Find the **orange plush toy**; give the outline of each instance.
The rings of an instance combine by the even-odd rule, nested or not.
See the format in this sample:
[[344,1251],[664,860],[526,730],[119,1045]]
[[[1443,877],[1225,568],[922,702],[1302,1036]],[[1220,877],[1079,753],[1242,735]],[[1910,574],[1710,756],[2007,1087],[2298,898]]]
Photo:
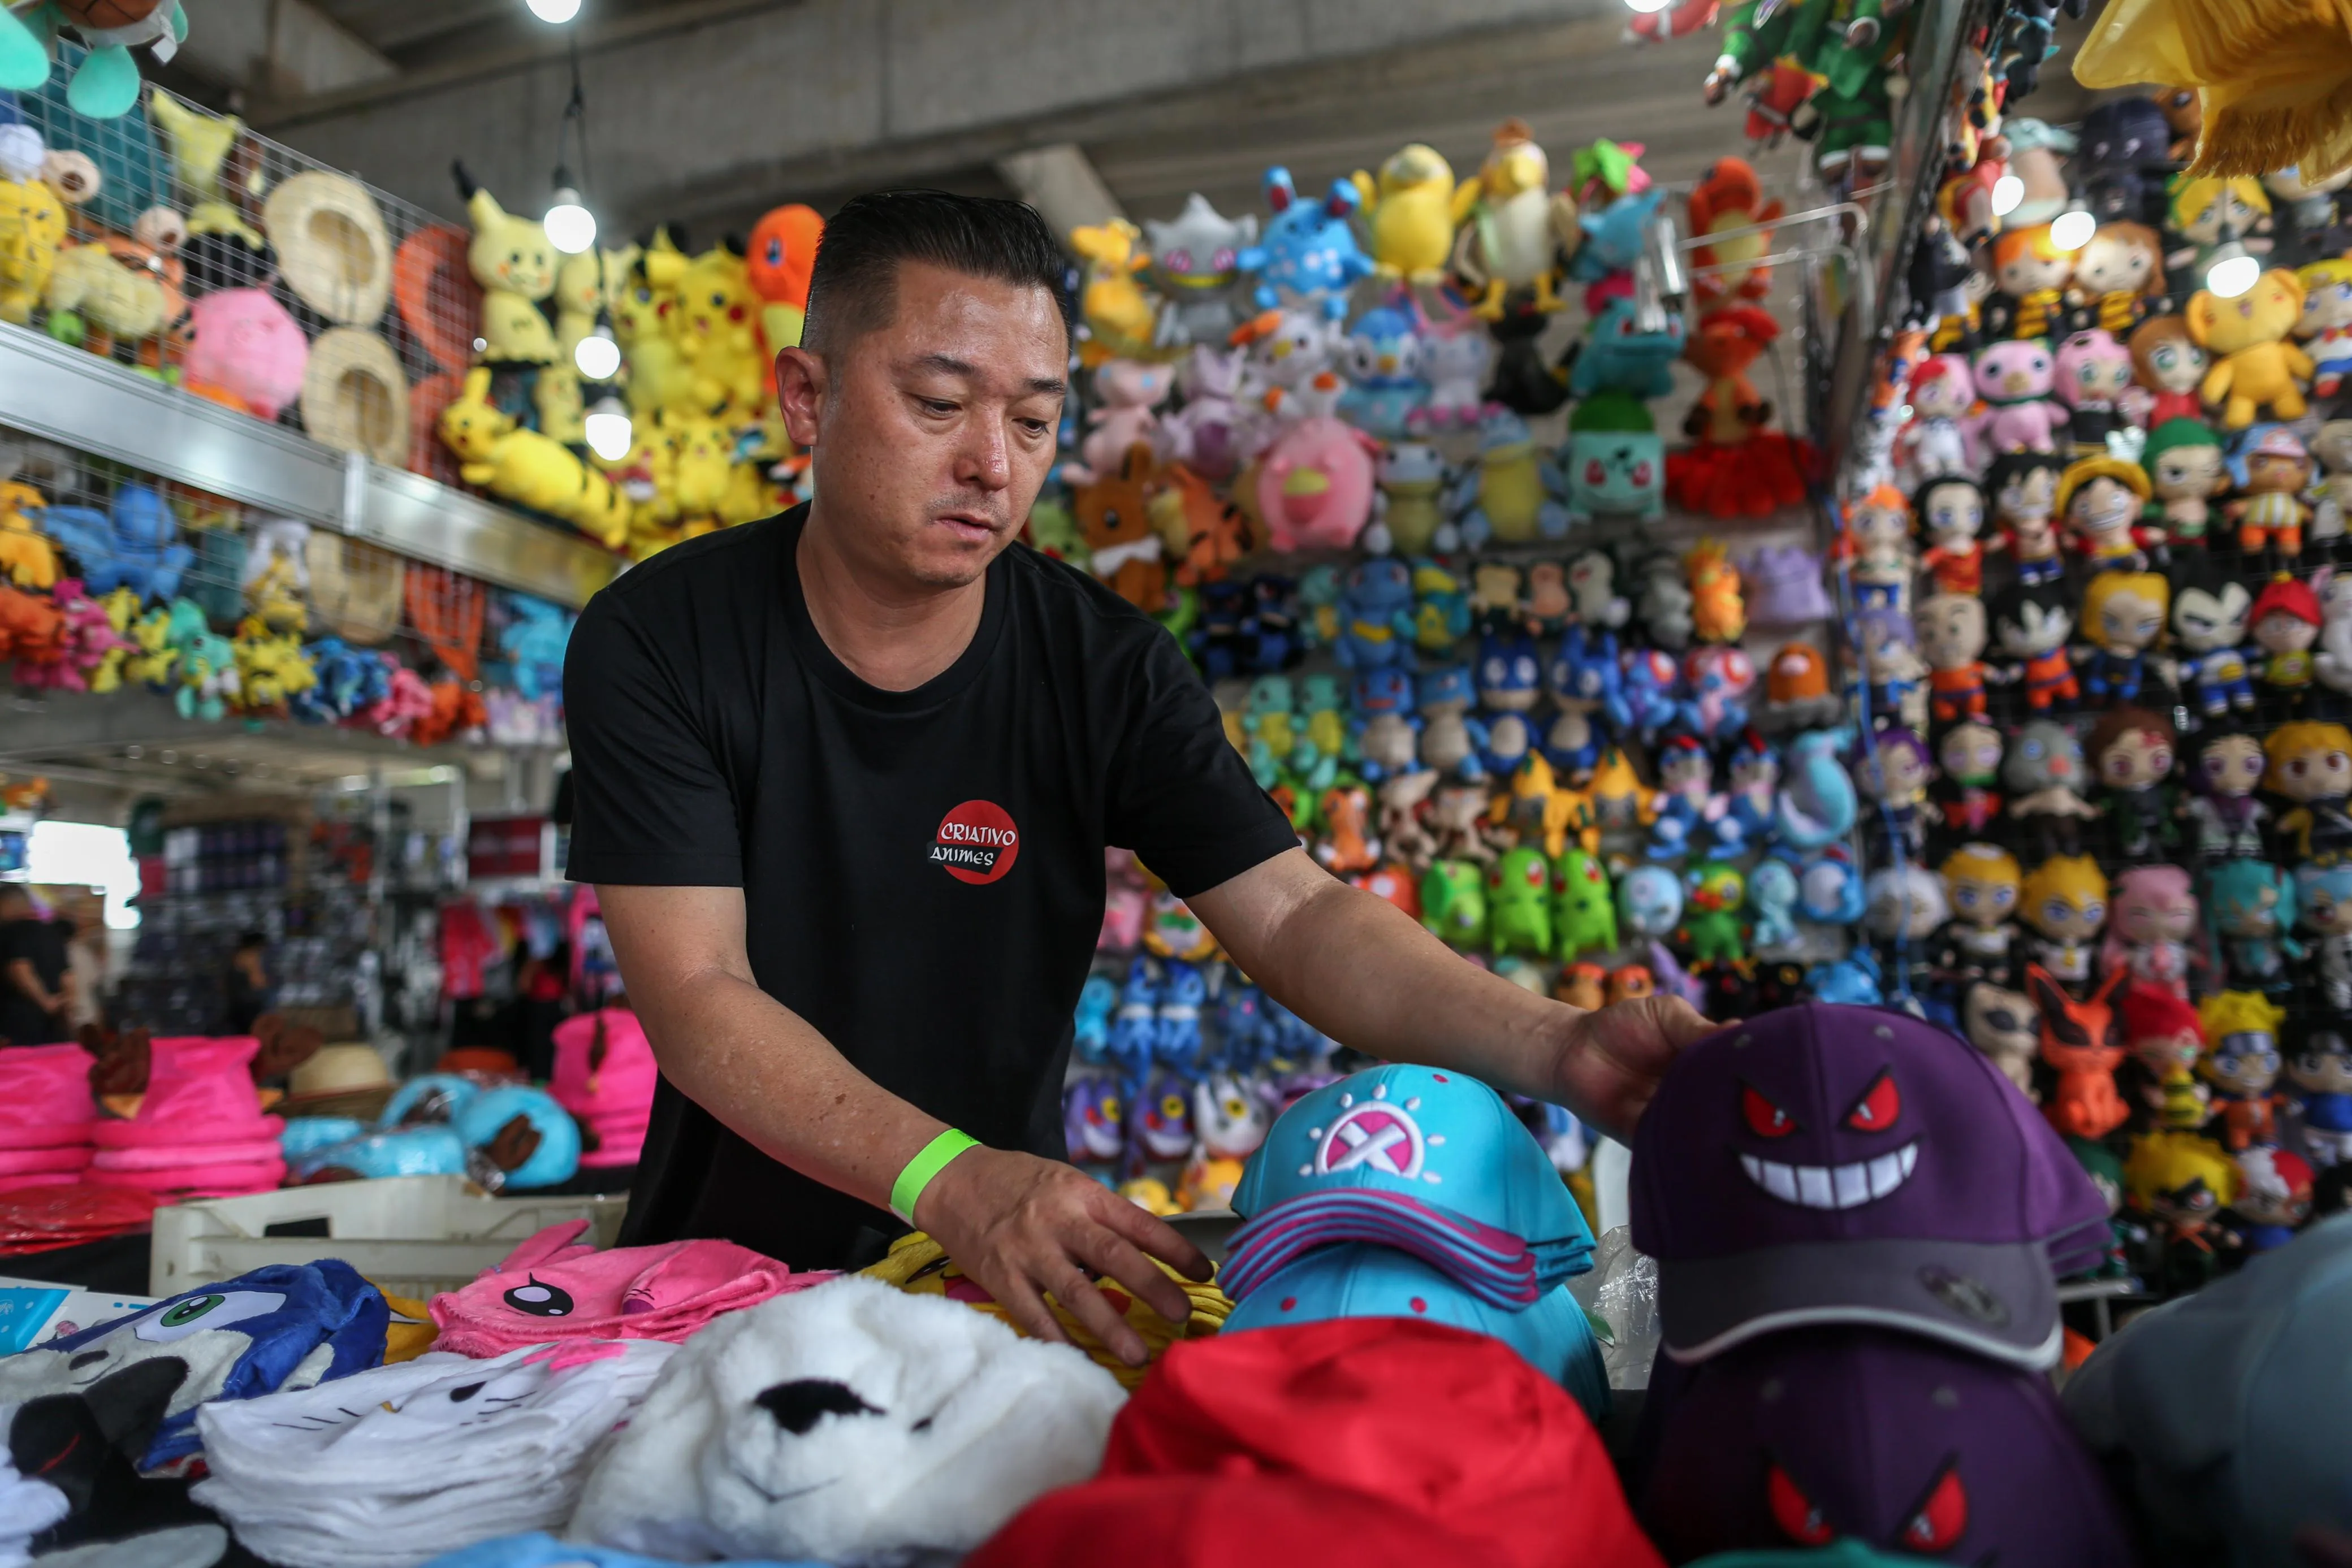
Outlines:
[[804,322],[814,257],[824,229],[824,220],[814,209],[796,204],[775,208],[762,216],[752,230],[746,259],[751,287],[760,299],[760,328],[769,365],[769,387],[773,390],[773,356],[781,348],[799,346]]
[[1692,253],[1692,290],[1702,305],[1763,298],[1769,287],[1769,267],[1756,264],[1769,250],[1772,235],[1770,228],[1715,243],[1709,235],[1776,222],[1784,214],[1783,204],[1777,199],[1765,203],[1757,172],[1745,160],[1729,156],[1716,162],[1688,195],[1688,208],[1693,239],[1707,241]]
[[1761,516],[1802,500],[1814,459],[1811,444],[1764,428],[1772,413],[1745,372],[1779,334],[1777,324],[1759,307],[1741,305],[1708,312],[1686,342],[1684,357],[1709,377],[1708,384],[1685,423],[1693,446],[1667,456],[1667,489],[1676,505],[1718,517]]
[[1091,552],[1091,570],[1123,598],[1148,612],[1157,613],[1165,604],[1168,578],[1163,539],[1154,528],[1150,504],[1154,459],[1150,446],[1139,443],[1130,446],[1117,472],[1073,491],[1073,507],[1080,534]]

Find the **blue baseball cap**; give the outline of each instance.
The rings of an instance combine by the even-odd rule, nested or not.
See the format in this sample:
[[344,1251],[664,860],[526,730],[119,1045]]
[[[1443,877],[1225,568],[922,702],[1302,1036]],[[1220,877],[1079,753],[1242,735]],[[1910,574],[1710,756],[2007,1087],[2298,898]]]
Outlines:
[[1548,1156],[1504,1100],[1485,1083],[1459,1072],[1411,1065],[1388,1065],[1355,1073],[1305,1096],[1283,1113],[1247,1166],[1233,1204],[1245,1218],[1310,1195],[1355,1188],[1399,1194],[1521,1239],[1565,1276],[1589,1269],[1592,1239],[1589,1227]]
[[1597,1422],[1609,1409],[1609,1385],[1601,1349],[1580,1308],[1564,1287],[1549,1291],[1523,1311],[1496,1307],[1430,1264],[1402,1251],[1363,1241],[1319,1248],[1292,1261],[1238,1302],[1223,1327],[1225,1333],[1289,1323],[1366,1317],[1418,1318],[1500,1338],[1545,1375],[1560,1384]]

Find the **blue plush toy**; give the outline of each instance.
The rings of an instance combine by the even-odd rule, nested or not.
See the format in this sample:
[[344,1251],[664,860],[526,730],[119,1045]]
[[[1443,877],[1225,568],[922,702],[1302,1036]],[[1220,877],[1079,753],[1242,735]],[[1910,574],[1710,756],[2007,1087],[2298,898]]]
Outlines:
[[1367,718],[1386,713],[1407,714],[1414,709],[1414,676],[1404,667],[1393,664],[1359,673],[1351,685],[1350,706],[1357,717]]
[[317,674],[316,683],[289,697],[289,709],[296,719],[310,723],[341,723],[383,699],[389,694],[391,671],[383,655],[373,651],[352,648],[339,638],[330,636],[310,644],[305,651]]
[[1612,388],[1591,396],[1570,415],[1570,440],[1561,454],[1571,525],[1590,524],[1597,515],[1630,515],[1653,523],[1664,517],[1665,465],[1663,444],[1647,407],[1635,395]]
[[543,695],[561,695],[562,665],[574,619],[558,606],[525,594],[507,594],[509,620],[499,635],[500,650],[512,667],[515,686],[526,698],[535,700]]
[[1262,993],[1255,986],[1231,980],[1225,987],[1217,1003],[1218,1045],[1206,1065],[1214,1070],[1254,1074],[1274,1055],[1278,1040]]
[[1241,634],[1247,669],[1259,674],[1276,672],[1298,663],[1305,649],[1295,603],[1297,584],[1291,578],[1273,573],[1260,573],[1250,582],[1251,610]]
[[1638,322],[1636,303],[1627,297],[1612,299],[1591,325],[1570,374],[1570,392],[1578,398],[1587,398],[1603,391],[1617,390],[1643,398],[1664,397],[1674,390],[1670,366],[1683,352],[1685,333],[1683,318],[1678,312],[1665,311],[1664,329],[1644,331]]
[[1679,669],[1672,656],[1654,649],[1628,649],[1622,659],[1622,687],[1631,726],[1646,741],[1679,716],[1681,707],[1677,696]]
[[1795,868],[1784,858],[1769,855],[1759,860],[1748,875],[1746,911],[1752,922],[1750,946],[1759,948],[1794,942],[1797,935],[1793,915],[1801,894]]
[[1183,960],[1171,959],[1166,962],[1166,976],[1156,1014],[1152,1054],[1157,1061],[1171,1067],[1190,1068],[1197,1062],[1203,1044],[1200,1013],[1207,998],[1206,981],[1199,967]]
[[1412,573],[1405,563],[1393,558],[1376,558],[1360,561],[1349,571],[1338,603],[1339,625],[1334,652],[1344,667],[1360,670],[1395,664],[1408,670],[1414,668]]
[[1858,812],[1858,800],[1853,781],[1841,758],[1851,738],[1843,729],[1806,731],[1790,742],[1775,816],[1775,833],[1780,841],[1800,850],[1819,850],[1842,841],[1853,831]]
[[[1853,925],[1861,920],[1867,907],[1864,880],[1843,845],[1833,845],[1798,867],[1798,914],[1809,921],[1830,925]],[[1794,852],[1782,845],[1773,852],[1783,858],[1792,857]]]
[[1570,276],[1580,282],[1594,283],[1630,269],[1643,252],[1645,232],[1666,193],[1664,185],[1654,185],[1644,193],[1620,197],[1600,212],[1580,212],[1577,220],[1585,238],[1570,266]]
[[1476,695],[1469,665],[1450,664],[1420,671],[1416,678],[1415,692],[1418,706],[1424,708],[1458,703],[1466,706],[1475,702]]
[[1618,880],[1616,891],[1621,928],[1634,936],[1663,938],[1675,930],[1680,920],[1684,904],[1682,882],[1674,871],[1653,863],[1632,867]]
[[107,518],[99,526],[96,513],[79,507],[51,507],[43,514],[42,528],[78,561],[86,591],[95,599],[126,586],[145,601],[171,599],[178,593],[182,576],[194,559],[192,550],[178,539],[177,521],[158,491],[143,484],[125,483],[118,486]]
[[1253,298],[1259,309],[1274,309],[1288,302],[1311,301],[1335,320],[1345,314],[1347,289],[1374,270],[1370,258],[1361,250],[1349,221],[1361,201],[1351,183],[1336,179],[1320,205],[1301,201],[1288,169],[1276,165],[1266,170],[1264,191],[1274,214],[1259,244],[1240,250],[1235,264],[1241,271],[1257,275]]
[[1108,977],[1091,975],[1082,988],[1074,1019],[1074,1049],[1081,1059],[1093,1063],[1104,1060],[1112,1012],[1119,999],[1119,988]]
[[1339,417],[1382,441],[1397,441],[1406,435],[1409,419],[1425,404],[1429,389],[1418,373],[1421,349],[1420,322],[1408,308],[1382,305],[1364,313],[1349,331],[1346,358],[1351,382],[1338,403]]
[[1139,1082],[1150,1061],[1158,1032],[1157,1018],[1160,991],[1149,960],[1138,956],[1132,962],[1109,1028],[1105,1054],[1129,1082]]
[[1626,697],[1617,640],[1612,632],[1601,632],[1595,639],[1580,624],[1568,627],[1549,668],[1549,687],[1556,702],[1565,710],[1601,715],[1613,732],[1632,727],[1633,715]]
[[[523,1085],[503,1085],[484,1090],[451,1119],[451,1127],[469,1151],[468,1170],[478,1182],[495,1190],[530,1191],[560,1184],[576,1175],[583,1148],[578,1124],[546,1091]],[[485,1153],[509,1126],[520,1119],[538,1139],[520,1166],[502,1171]]]
[[1884,1005],[1883,975],[1874,955],[1865,947],[1858,947],[1845,958],[1816,966],[1807,971],[1803,983],[1813,999],[1825,1003],[1874,1007]]
[[1489,634],[1482,639],[1476,667],[1476,692],[1482,706],[1500,712],[1525,713],[1535,706],[1538,697],[1541,664],[1535,638],[1523,632],[1507,634]]

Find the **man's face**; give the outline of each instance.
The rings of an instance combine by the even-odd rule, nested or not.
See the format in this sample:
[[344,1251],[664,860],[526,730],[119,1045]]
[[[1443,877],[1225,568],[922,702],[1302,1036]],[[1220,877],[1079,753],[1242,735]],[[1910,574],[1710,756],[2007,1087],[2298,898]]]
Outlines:
[[1066,386],[1067,340],[1057,306],[1045,291],[908,261],[897,267],[895,308],[887,326],[832,342],[824,355],[790,348],[778,356],[779,397],[791,435],[812,453],[815,493],[846,554],[913,588],[953,588],[973,582],[1018,533],[1052,465]]

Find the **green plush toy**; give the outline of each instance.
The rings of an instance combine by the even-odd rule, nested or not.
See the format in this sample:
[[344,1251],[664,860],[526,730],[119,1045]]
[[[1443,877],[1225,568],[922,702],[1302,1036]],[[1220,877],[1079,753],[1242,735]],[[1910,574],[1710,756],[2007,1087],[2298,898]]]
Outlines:
[[1481,872],[1477,866],[1458,861],[1436,861],[1424,874],[1420,887],[1423,926],[1460,951],[1473,951],[1485,947],[1488,930],[1487,908]]
[[1506,852],[1489,871],[1487,879],[1490,928],[1493,951],[1499,955],[1518,951],[1544,956],[1552,947],[1553,927],[1550,897],[1551,865],[1541,849],[1524,845]]
[[1558,862],[1553,877],[1551,922],[1560,959],[1570,960],[1590,952],[1613,952],[1620,946],[1614,896],[1607,873],[1599,858],[1580,848],[1568,848]]
[[1746,956],[1744,928],[1738,915],[1745,899],[1745,882],[1739,872],[1726,862],[1708,860],[1685,873],[1685,918],[1675,938],[1694,962],[1737,961]]
[[[130,52],[132,47],[145,46],[158,62],[169,61],[187,35],[187,20],[178,0],[118,0],[105,6],[47,0],[26,8],[0,6],[0,90],[31,91],[43,87],[49,78],[51,54],[63,29],[71,28],[88,48],[68,83],[68,102],[77,113],[92,120],[111,120],[126,115],[138,102],[142,80]],[[120,21],[116,26],[100,25],[110,17]]]

